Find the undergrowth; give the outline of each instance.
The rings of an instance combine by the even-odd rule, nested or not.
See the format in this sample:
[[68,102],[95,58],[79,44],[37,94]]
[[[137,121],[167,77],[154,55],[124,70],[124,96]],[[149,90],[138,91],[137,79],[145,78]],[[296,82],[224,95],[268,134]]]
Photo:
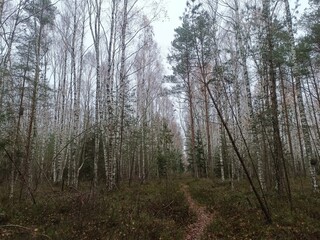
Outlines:
[[235,187],[233,191],[228,182],[223,183],[207,179],[199,179],[185,178],[166,182],[156,181],[140,184],[136,183],[129,187],[124,185],[116,191],[108,192],[102,186],[94,195],[84,189],[80,190],[70,189],[63,191],[57,188],[53,191],[43,188],[36,193],[37,205],[16,199],[9,200],[5,191],[0,188],[0,239],[119,239],[184,239],[188,225],[196,221],[196,217],[190,210],[180,187],[186,183],[193,198],[213,213],[213,221],[207,228],[202,239],[320,239],[320,193],[312,193],[310,189],[301,190],[299,185],[292,185],[293,207],[291,212],[288,202],[274,193],[268,193],[267,197],[272,215],[273,223],[267,224],[251,190],[246,182],[235,182]]
[[39,192],[37,195],[37,204],[35,205],[16,201],[10,201],[6,198],[2,196],[0,212],[4,212],[7,217],[7,221],[0,224],[0,239],[7,239],[125,239],[183,239],[187,225],[194,220],[193,214],[189,210],[189,208],[183,194],[179,189],[178,183],[170,182],[170,184],[166,184],[162,182],[152,182],[141,185],[137,183],[130,187],[123,186],[118,190],[113,192],[109,192],[102,190],[94,196],[90,192],[70,190],[62,192],[58,191],[54,192]]
[[235,187],[232,191],[229,183],[223,183],[206,179],[199,180],[189,180],[190,191],[193,198],[199,202],[207,206],[208,210],[214,213],[213,220],[202,239],[298,239],[320,239],[320,194],[309,192],[301,193],[299,186],[293,186],[293,209],[291,212],[288,202],[275,194],[271,194],[267,195],[273,220],[273,224],[267,224],[261,211],[258,206],[253,194],[246,183],[235,183]]

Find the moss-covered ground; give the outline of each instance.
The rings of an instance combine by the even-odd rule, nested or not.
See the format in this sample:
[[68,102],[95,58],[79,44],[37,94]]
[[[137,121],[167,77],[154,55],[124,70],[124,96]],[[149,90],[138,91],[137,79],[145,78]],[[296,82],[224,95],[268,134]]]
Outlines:
[[112,192],[105,191],[103,186],[93,194],[85,184],[77,190],[70,188],[63,191],[57,186],[53,189],[44,187],[38,189],[35,195],[37,205],[33,205],[31,201],[22,201],[17,198],[8,199],[7,188],[3,187],[0,194],[0,239],[120,239],[172,239],[177,240],[185,238],[188,226],[196,221],[195,214],[191,211],[181,188],[182,185],[187,185],[193,199],[213,213],[213,220],[206,230],[201,239],[320,239],[320,193],[313,193],[311,189],[306,188],[302,189],[300,185],[292,185],[293,209],[290,209],[287,199],[280,197],[275,193],[268,193],[267,197],[272,215],[273,223],[267,224],[251,190],[246,182],[234,182],[234,189],[231,189],[230,183],[223,183],[218,180],[204,179],[178,178],[165,181],[151,181],[143,184],[135,183],[130,187],[125,183],[118,189]]

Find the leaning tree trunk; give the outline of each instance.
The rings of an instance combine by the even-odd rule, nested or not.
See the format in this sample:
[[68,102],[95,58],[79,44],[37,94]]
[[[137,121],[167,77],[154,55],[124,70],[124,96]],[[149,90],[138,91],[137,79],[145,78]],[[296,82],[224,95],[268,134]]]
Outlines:
[[245,174],[256,197],[262,211],[268,223],[272,223],[272,219],[270,210],[269,209],[268,204],[265,198],[259,194],[259,193],[251,177],[248,169],[244,159],[241,154],[239,150],[227,124],[224,118],[220,108],[217,103],[217,102],[210,89],[208,84],[206,85],[210,97],[219,117],[224,128],[235,152],[237,157],[241,164],[243,168]]

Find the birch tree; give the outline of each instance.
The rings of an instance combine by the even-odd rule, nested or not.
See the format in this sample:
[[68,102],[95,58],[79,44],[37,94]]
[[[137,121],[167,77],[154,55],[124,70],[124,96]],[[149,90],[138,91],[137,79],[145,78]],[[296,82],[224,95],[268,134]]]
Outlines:
[[[100,156],[100,148],[99,150],[100,143],[100,139],[105,136],[103,126],[102,127],[104,117],[103,116],[103,102],[101,84],[101,67],[100,50],[101,28],[101,24],[102,0],[98,1],[90,1],[89,5],[90,13],[89,11],[90,21],[90,27],[95,53],[96,77],[96,86],[95,109],[95,123],[96,127],[95,132],[95,143],[94,166],[94,185],[96,189],[98,182],[98,160]],[[103,152],[103,160],[105,156]],[[95,14],[95,17],[91,16]],[[103,149],[104,152],[104,146]]]
[[286,22],[288,29],[290,40],[289,39],[290,47],[290,56],[293,66],[293,75],[295,79],[296,92],[301,124],[302,128],[303,138],[305,147],[306,161],[308,162],[310,175],[311,176],[312,184],[314,191],[318,191],[318,187],[316,174],[315,163],[311,160],[314,158],[313,154],[313,150],[311,140],[309,125],[307,120],[305,106],[302,93],[302,88],[301,77],[299,73],[295,47],[295,41],[292,23],[292,18],[290,9],[290,5],[288,0],[284,0],[285,4]]

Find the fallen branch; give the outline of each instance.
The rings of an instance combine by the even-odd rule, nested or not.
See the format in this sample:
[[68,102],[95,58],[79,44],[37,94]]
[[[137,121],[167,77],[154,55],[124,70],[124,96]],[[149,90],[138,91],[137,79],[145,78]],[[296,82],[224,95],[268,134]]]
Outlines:
[[52,238],[45,234],[40,233],[36,231],[34,231],[34,229],[19,225],[12,224],[8,224],[6,225],[0,225],[0,228],[18,228],[26,230],[37,234],[38,235],[45,237],[46,237],[46,238],[51,240]]

